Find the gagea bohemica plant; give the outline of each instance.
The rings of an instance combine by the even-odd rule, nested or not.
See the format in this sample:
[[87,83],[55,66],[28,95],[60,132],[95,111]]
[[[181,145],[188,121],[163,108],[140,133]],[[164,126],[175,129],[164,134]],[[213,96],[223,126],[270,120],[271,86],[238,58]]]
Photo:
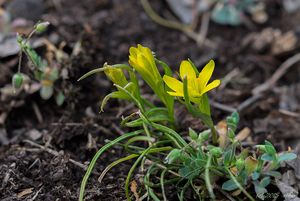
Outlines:
[[[227,127],[226,140],[220,138],[215,128],[211,113],[209,99],[207,93],[220,85],[220,80],[209,81],[216,65],[213,60],[209,61],[200,72],[191,60],[182,60],[179,69],[179,76],[164,62],[158,59],[149,48],[139,45],[135,47],[131,47],[129,51],[129,64],[118,64],[112,65],[105,63],[103,67],[89,72],[79,79],[79,81],[95,73],[104,72],[108,79],[111,80],[116,89],[105,97],[100,108],[103,112],[105,105],[109,99],[114,98],[134,103],[137,111],[121,119],[121,126],[130,128],[130,132],[110,141],[97,152],[90,163],[81,184],[79,201],[84,199],[85,190],[87,182],[97,161],[105,151],[114,146],[122,146],[127,155],[111,163],[104,169],[99,178],[100,183],[109,170],[123,162],[128,161],[133,162],[127,175],[124,188],[126,197],[128,201],[135,199],[130,190],[133,174],[138,171],[142,178],[137,193],[156,201],[162,200],[166,201],[171,197],[177,196],[179,200],[185,200],[188,191],[189,196],[196,200],[214,200],[226,194],[233,198],[238,200],[245,197],[252,201],[264,198],[268,188],[281,174],[278,170],[282,161],[292,160],[296,158],[295,154],[289,152],[278,154],[273,145],[267,141],[261,145],[257,145],[250,150],[243,147],[239,141],[235,139],[235,134],[240,117],[236,111],[226,118]],[[174,112],[175,100],[184,105],[190,114],[201,119],[208,129],[198,133],[191,128],[186,128],[190,136],[185,136],[177,131],[177,118]],[[141,93],[139,82],[141,77],[161,102],[160,107],[148,100]],[[161,76],[159,68],[164,72]]]

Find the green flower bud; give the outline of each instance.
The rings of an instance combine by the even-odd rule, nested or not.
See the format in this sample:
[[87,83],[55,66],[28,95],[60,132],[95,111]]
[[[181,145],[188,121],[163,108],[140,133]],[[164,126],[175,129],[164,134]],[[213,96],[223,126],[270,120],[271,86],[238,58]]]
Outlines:
[[230,128],[228,128],[228,136],[230,139],[234,139],[235,138],[235,134],[234,131]]
[[20,44],[22,44],[23,40],[22,36],[19,34],[17,34],[17,42]]
[[209,130],[204,130],[206,131],[202,131],[199,135],[198,139],[202,141],[203,142],[208,140],[210,136],[211,131]]
[[20,73],[16,73],[15,75],[14,73],[12,80],[12,84],[15,89],[19,89],[22,85],[23,81],[23,75]]
[[40,22],[42,23],[38,23],[35,27],[35,29],[37,33],[41,33],[45,31],[49,25],[51,23],[47,22]]
[[221,157],[222,153],[222,149],[219,147],[215,147],[210,150],[210,154],[211,154],[216,157],[219,158],[217,157]]
[[197,140],[198,136],[198,135],[193,129],[189,128],[189,136],[190,136],[192,140]]
[[226,120],[228,127],[232,129],[234,131],[236,130],[239,120],[239,116],[237,112],[233,112],[231,115],[226,118]]
[[265,153],[266,152],[266,148],[265,145],[257,145],[254,147],[259,148],[257,149]]
[[245,163],[244,159],[240,158],[236,161],[236,166],[238,170],[242,170],[245,164]]

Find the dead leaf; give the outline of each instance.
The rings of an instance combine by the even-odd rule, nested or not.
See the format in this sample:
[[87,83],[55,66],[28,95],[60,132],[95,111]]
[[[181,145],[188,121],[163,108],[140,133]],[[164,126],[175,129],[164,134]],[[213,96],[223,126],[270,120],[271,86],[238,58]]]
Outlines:
[[134,179],[131,183],[131,188],[130,186],[131,191],[134,195],[136,200],[138,201],[139,199],[139,195],[137,191],[137,183]]
[[92,133],[88,133],[88,138],[87,149],[90,150],[98,148],[97,147],[96,143],[96,139],[94,139],[91,134]]
[[243,141],[247,138],[248,138],[251,132],[251,130],[247,127],[246,127],[240,131],[236,136],[235,139],[239,141]]
[[[286,161],[285,163],[294,170],[294,174],[297,179],[300,180],[300,158],[298,157],[294,160],[290,161]],[[299,153],[295,153],[298,155],[299,155]]]
[[256,168],[258,164],[258,161],[254,158],[251,156],[250,156],[246,158],[245,161],[245,166],[247,174],[250,175]]
[[32,129],[25,133],[25,134],[29,139],[35,141],[41,138],[42,137],[42,133],[39,131],[35,129]]
[[34,188],[28,188],[24,190],[17,194],[18,199],[19,198],[23,198],[22,197],[32,193]]
[[289,170],[287,170],[284,174],[283,172],[282,178],[281,178],[283,182],[291,186],[296,184],[297,180],[296,182],[296,178],[294,172],[295,171]]
[[289,52],[295,49],[298,41],[298,39],[296,35],[293,31],[289,31],[284,33],[281,30],[272,28],[266,28],[261,31],[262,32],[248,34],[242,42],[243,46],[250,46],[255,50],[258,52],[265,52],[265,51],[269,52],[274,55],[277,55]]
[[295,33],[291,31],[289,31],[275,38],[273,45],[272,43],[271,53],[275,55],[276,55],[287,52],[294,50],[296,47],[297,41],[298,41],[297,37]]
[[219,135],[219,143],[220,147],[223,147],[221,148],[225,147],[228,141],[227,130],[227,125],[226,121],[222,120],[224,121],[221,121],[218,123],[216,128]]
[[279,189],[284,197],[285,199],[285,201],[300,201],[300,198],[296,196],[298,196],[298,191],[293,188],[293,187],[278,180],[276,180],[276,184]]

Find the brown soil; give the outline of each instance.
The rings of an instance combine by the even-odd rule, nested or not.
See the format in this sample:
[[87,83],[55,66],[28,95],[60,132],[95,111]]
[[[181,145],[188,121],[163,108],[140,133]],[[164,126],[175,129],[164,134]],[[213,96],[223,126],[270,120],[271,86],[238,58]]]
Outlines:
[[[211,98],[216,101],[227,105],[236,106],[251,96],[250,90],[267,80],[282,62],[298,51],[298,47],[291,51],[280,55],[272,55],[269,50],[259,51],[248,46],[243,46],[242,42],[248,34],[261,31],[268,27],[278,28],[284,32],[291,30],[295,32],[299,31],[299,15],[289,15],[285,13],[279,1],[269,0],[267,8],[270,20],[265,25],[255,25],[251,28],[244,26],[237,27],[221,26],[210,22],[208,38],[218,43],[216,50],[208,48],[199,48],[196,43],[181,32],[162,27],[156,24],[147,17],[138,1],[132,0],[92,0],[80,1],[66,0],[61,3],[61,9],[52,5],[51,1],[47,2],[47,8],[43,19],[50,21],[51,26],[48,32],[43,37],[47,38],[51,35],[59,36],[57,43],[66,42],[65,51],[70,54],[76,42],[82,40],[82,49],[78,56],[71,58],[66,62],[65,66],[69,71],[70,78],[65,81],[63,86],[67,95],[66,103],[61,107],[57,107],[54,100],[44,101],[40,98],[38,93],[21,97],[15,97],[7,101],[1,101],[0,111],[9,115],[1,125],[0,134],[5,136],[5,140],[1,140],[0,151],[0,198],[4,201],[35,199],[48,201],[59,200],[78,200],[80,183],[85,171],[81,168],[69,162],[69,158],[86,165],[100,147],[104,145],[106,139],[113,139],[121,134],[118,125],[120,121],[119,111],[127,104],[113,100],[109,102],[104,113],[98,114],[99,101],[112,89],[110,83],[106,81],[102,75],[97,75],[80,82],[75,81],[84,73],[106,62],[111,63],[127,63],[128,48],[139,43],[148,46],[153,50],[174,69],[178,69],[179,63],[182,59],[191,58],[197,66],[202,66],[207,60],[214,58],[217,64],[215,77],[222,78],[235,69],[239,70],[239,77],[217,93],[211,93]],[[297,85],[299,89],[300,69],[299,66],[290,69],[277,84],[277,87],[265,94],[263,98],[251,105],[242,114],[240,129],[248,126],[251,130],[251,137],[254,143],[262,143],[266,138],[275,143],[279,150],[286,149],[288,144],[297,139],[300,126],[300,119],[280,113],[280,104],[292,104],[283,100],[280,96],[282,88]],[[97,180],[97,175],[93,175],[88,182],[86,200],[124,200],[123,185],[130,163],[119,166],[111,171],[100,186]],[[2,60],[0,72],[1,76],[0,87],[10,82],[11,75],[17,70],[16,55]],[[94,172],[100,172],[110,162],[120,157],[123,153],[121,148],[116,147],[104,154],[98,162]],[[161,14],[170,13],[168,6],[156,0],[151,1],[156,11]],[[199,130],[203,127],[182,112],[183,114],[182,126],[188,124]],[[229,113],[218,109],[213,109],[214,118],[216,122],[221,121]],[[58,152],[56,156],[25,141],[26,139],[47,147]],[[40,123],[33,108],[33,102],[37,105],[44,120]],[[33,129],[37,130],[40,135],[36,140],[33,135]],[[295,90],[294,96],[300,98],[300,90]],[[12,106],[13,101],[21,103]],[[299,104],[297,108],[294,112],[299,112]],[[4,66],[10,70],[3,70]],[[293,143],[294,148],[298,143]]]

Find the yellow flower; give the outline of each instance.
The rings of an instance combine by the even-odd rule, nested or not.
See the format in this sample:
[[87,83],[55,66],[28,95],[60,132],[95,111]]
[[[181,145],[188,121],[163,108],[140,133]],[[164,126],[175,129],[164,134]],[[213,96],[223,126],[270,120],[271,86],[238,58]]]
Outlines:
[[[198,77],[197,78],[196,73],[190,62],[186,60],[185,60],[181,62],[180,68],[180,72],[179,73],[182,81],[183,80],[185,76],[186,77],[188,84],[188,90],[190,98],[192,102],[198,103],[200,99],[204,94],[220,85],[220,80],[215,80],[208,84],[208,82],[210,79],[214,70],[215,64],[213,60],[212,60],[203,68]],[[183,83],[180,81],[172,77],[166,75],[162,78],[166,84],[172,91],[168,91],[168,93],[172,96],[184,97]]]
[[124,87],[127,83],[128,85],[128,82],[122,70],[118,68],[114,68],[111,66],[107,65],[104,67],[110,67],[106,69],[105,68],[104,72],[107,77],[114,83],[122,87]]
[[138,44],[137,48],[132,46],[129,50],[130,55],[129,56],[129,63],[143,78],[152,88],[157,86],[155,85],[163,80],[160,79],[162,79],[155,62],[155,59],[150,49],[139,44]]
[[131,47],[129,50],[130,55],[129,56],[129,63],[141,76],[152,89],[155,93],[167,107],[171,107],[173,101],[173,97],[172,97],[167,93],[166,93],[162,77],[156,65],[156,62],[151,50],[147,47],[141,46],[143,45],[138,44],[137,47]]

